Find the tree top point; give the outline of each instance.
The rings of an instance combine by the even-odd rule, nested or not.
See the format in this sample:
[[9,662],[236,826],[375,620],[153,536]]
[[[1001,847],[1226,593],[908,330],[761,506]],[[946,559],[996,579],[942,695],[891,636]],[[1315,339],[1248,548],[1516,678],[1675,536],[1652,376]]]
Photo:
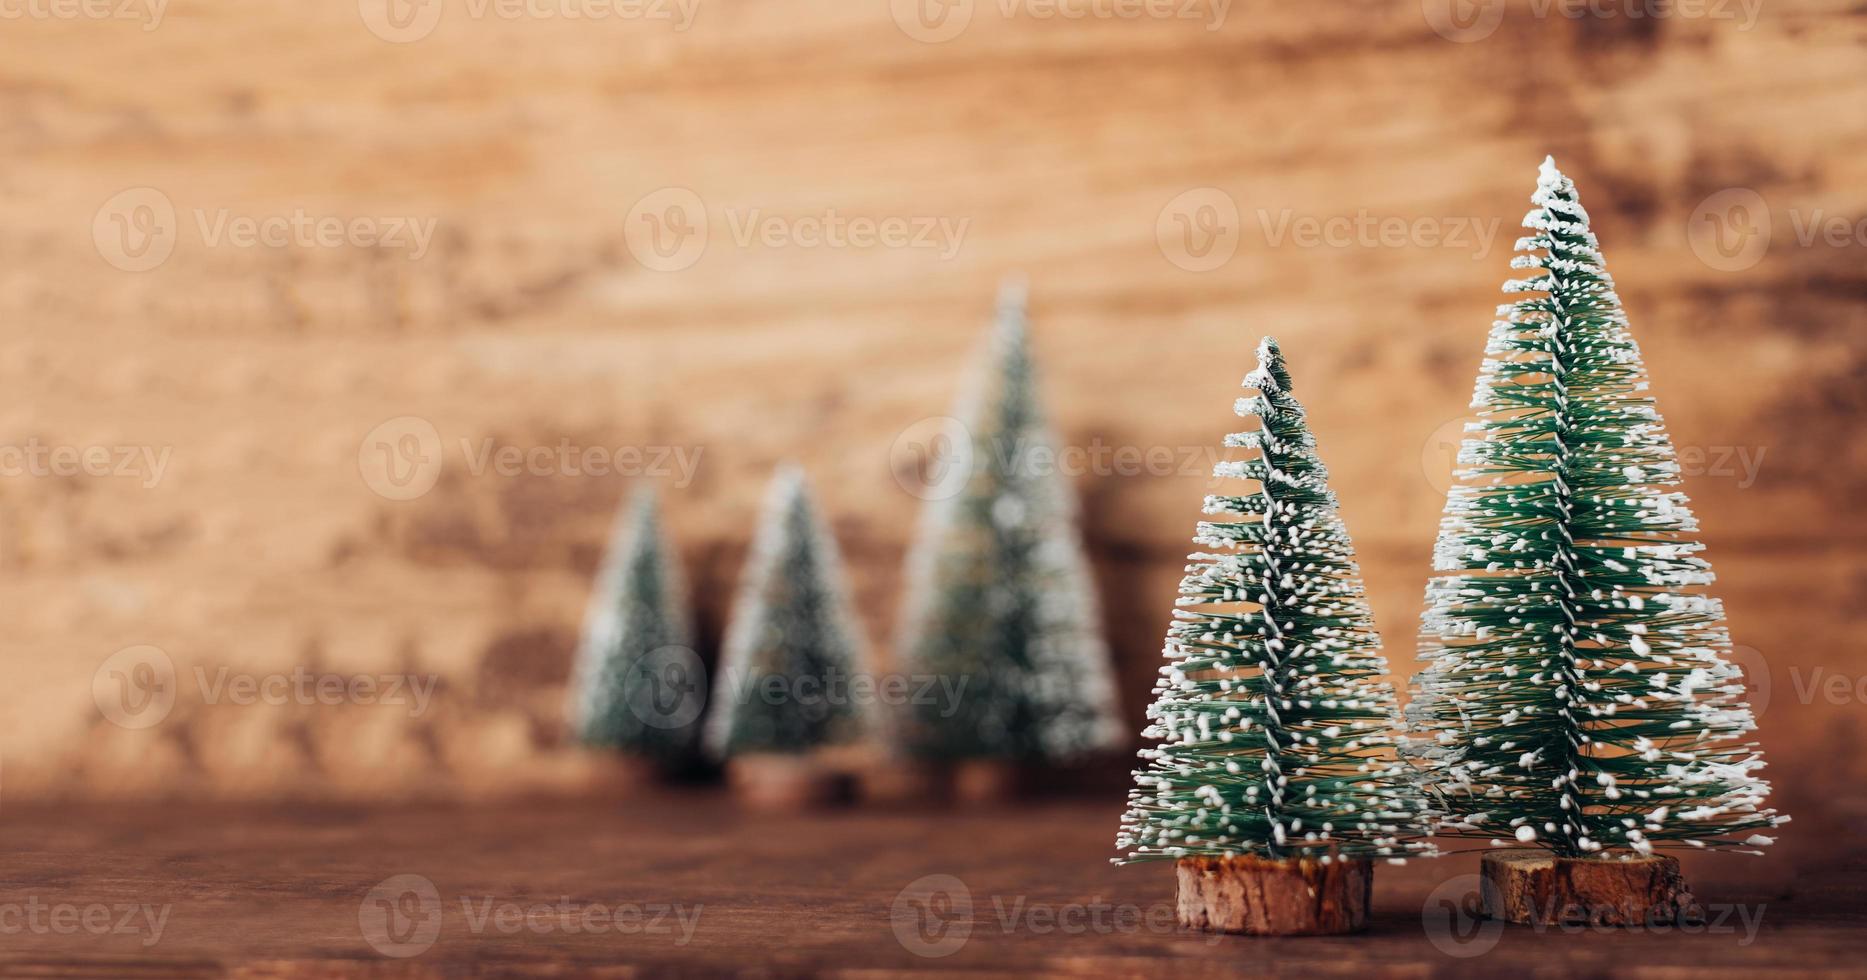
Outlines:
[[651,521],[657,519],[659,508],[659,493],[653,480],[637,480],[630,496],[629,508],[637,521]]
[[1274,385],[1281,390],[1287,391],[1291,385],[1290,377],[1286,369],[1281,349],[1274,337],[1266,335],[1261,339],[1256,352],[1259,364],[1246,381],[1247,385],[1253,387],[1263,387],[1265,383]]
[[1539,168],[1539,184],[1546,185],[1553,185],[1558,183],[1564,178],[1562,172],[1557,168],[1552,155],[1546,155]]
[[786,459],[780,462],[775,469],[772,481],[773,496],[788,500],[802,495],[805,490],[805,473],[803,467],[795,461]]
[[1022,314],[1028,304],[1029,285],[1028,280],[1022,273],[1012,273],[1005,276],[1000,283],[997,302],[998,310],[1001,316],[1010,313]]

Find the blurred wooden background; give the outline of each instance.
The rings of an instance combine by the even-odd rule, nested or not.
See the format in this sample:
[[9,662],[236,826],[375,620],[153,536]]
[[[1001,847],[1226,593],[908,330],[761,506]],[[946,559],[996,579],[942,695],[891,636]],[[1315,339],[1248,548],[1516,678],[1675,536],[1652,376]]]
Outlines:
[[[1737,637],[1768,687],[1761,734],[1798,832],[1866,818],[1862,531],[1861,385],[1867,364],[1867,14],[1840,0],[1713,6],[1720,16],[1570,18],[1511,1],[1449,28],[1435,2],[1238,5],[1194,19],[1045,18],[1039,6],[980,1],[959,36],[935,43],[885,0],[701,0],[686,31],[658,19],[506,18],[451,0],[426,36],[394,44],[371,32],[372,5],[172,1],[157,22],[26,19],[0,23],[0,385],[0,444],[168,450],[162,477],[6,475],[0,492],[0,755],[6,800],[112,796],[405,798],[577,789],[590,775],[561,745],[558,710],[583,603],[624,477],[474,475],[461,445],[677,447],[700,458],[691,483],[663,478],[664,501],[695,586],[710,657],[765,477],[782,457],[805,462],[846,550],[866,624],[880,647],[897,613],[900,560],[920,502],[901,488],[904,430],[946,410],[1002,276],[1028,275],[1047,403],[1071,446],[1215,447],[1260,333],[1283,341],[1340,493],[1398,673],[1412,672],[1413,631],[1452,446],[1538,163],[1549,152],[1582,186],[1678,444],[1703,455],[1688,480]],[[1077,479],[1131,719],[1138,723],[1205,476],[1198,465],[1158,475],[1084,474]],[[259,675],[300,667],[342,675],[402,673],[439,677],[430,708],[205,705],[193,671]],[[295,215],[433,224],[427,250],[360,243],[244,247],[209,236],[219,219]],[[158,726],[126,729],[101,716],[91,682],[113,651],[156,645],[179,669],[178,703]],[[954,248],[812,247],[740,234],[755,214],[792,231],[832,210],[842,217],[964,224]],[[412,501],[378,495],[358,467],[381,423],[423,419],[442,440],[437,483]],[[646,219],[697,198],[707,217],[706,251],[685,268],[657,272]],[[1772,226],[1765,251],[1719,252],[1699,231],[1708,203],[1740,233],[1760,216],[1725,206],[1735,188],[1760,194]],[[1313,241],[1301,229],[1359,216],[1451,231]],[[167,227],[173,254],[142,272],[120,236]],[[1184,230],[1222,235],[1205,262],[1188,259]],[[1799,241],[1809,222],[1839,218],[1846,230]]]

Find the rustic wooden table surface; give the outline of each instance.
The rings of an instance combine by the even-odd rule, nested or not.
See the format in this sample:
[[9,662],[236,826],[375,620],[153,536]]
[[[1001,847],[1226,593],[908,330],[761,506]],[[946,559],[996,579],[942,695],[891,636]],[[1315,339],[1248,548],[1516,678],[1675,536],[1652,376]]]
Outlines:
[[9,846],[0,879],[0,976],[625,976],[674,973],[863,974],[942,970],[1022,975],[1632,976],[1840,975],[1864,972],[1861,857],[1798,860],[1794,853],[1687,861],[1687,871],[1709,914],[1703,926],[1571,934],[1481,923],[1462,917],[1457,900],[1471,890],[1477,859],[1469,853],[1377,871],[1373,929],[1358,937],[1269,940],[1187,934],[1171,926],[1172,873],[1164,866],[1108,866],[1117,807],[1105,799],[966,811],[849,810],[791,817],[738,813],[721,795],[695,790],[629,801],[548,802],[473,808],[224,807],[10,808],[0,816]]

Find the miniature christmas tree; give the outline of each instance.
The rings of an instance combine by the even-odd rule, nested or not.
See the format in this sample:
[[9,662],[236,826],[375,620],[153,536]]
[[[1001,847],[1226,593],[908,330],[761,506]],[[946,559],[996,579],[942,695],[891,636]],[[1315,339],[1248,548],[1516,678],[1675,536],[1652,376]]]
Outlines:
[[1057,443],[1039,407],[1021,286],[1011,286],[1003,292],[983,364],[960,399],[954,414],[967,428],[971,443],[934,462],[935,466],[969,466],[945,495],[927,503],[908,565],[908,598],[897,646],[908,672],[937,678],[958,697],[915,700],[902,739],[909,753],[951,761],[1065,759],[1118,746],[1122,741],[1113,677],[1093,583],[1079,532],[1073,491],[1057,469]]
[[1371,860],[1427,852],[1425,803],[1416,780],[1393,752],[1398,710],[1350,541],[1278,346],[1267,337],[1258,348],[1259,366],[1243,382],[1259,394],[1238,400],[1235,411],[1260,425],[1226,437],[1225,446],[1255,451],[1251,458],[1218,463],[1214,477],[1252,481],[1256,489],[1205,497],[1204,513],[1237,518],[1199,522],[1193,542],[1205,550],[1190,554],[1144,736],[1161,743],[1145,749],[1116,846],[1129,852],[1123,862],[1169,859],[1179,863],[1181,920],[1194,927],[1252,933],[1340,932],[1365,925]]
[[[662,533],[660,514],[654,489],[645,483],[617,518],[612,539],[594,586],[575,663],[568,710],[575,738],[588,745],[616,749],[662,763],[677,763],[689,757],[698,744],[698,715],[704,692],[692,646],[692,629],[678,557]],[[692,677],[669,676],[692,666]],[[695,689],[689,691],[678,686],[684,681]]]
[[[1739,671],[1721,653],[1730,647],[1720,602],[1704,592],[1714,575],[1691,536],[1698,528],[1680,486],[1680,466],[1648,390],[1647,373],[1573,183],[1546,159],[1512,267],[1541,271],[1503,287],[1520,298],[1498,310],[1472,404],[1482,421],[1469,424],[1435,551],[1436,577],[1427,588],[1421,655],[1428,662],[1407,715],[1429,740],[1416,750],[1433,765],[1452,812],[1444,831],[1546,848],[1551,860],[1618,855],[1647,860],[1656,847],[1754,847],[1771,839],[1753,832],[1788,820],[1766,808],[1759,747],[1740,740],[1754,727]],[[1603,918],[1617,922],[1614,900],[1590,901]],[[1676,862],[1651,875],[1677,885]],[[1486,865],[1502,885],[1511,874],[1501,862]],[[1670,899],[1649,894],[1634,904],[1652,908]]]
[[822,793],[821,774],[813,754],[831,746],[849,746],[871,732],[872,700],[868,695],[867,657],[860,631],[851,615],[835,542],[817,517],[800,469],[786,465],[774,477],[731,614],[707,732],[709,750],[733,764],[750,759],[732,775],[747,794],[783,797],[771,802],[808,802]]

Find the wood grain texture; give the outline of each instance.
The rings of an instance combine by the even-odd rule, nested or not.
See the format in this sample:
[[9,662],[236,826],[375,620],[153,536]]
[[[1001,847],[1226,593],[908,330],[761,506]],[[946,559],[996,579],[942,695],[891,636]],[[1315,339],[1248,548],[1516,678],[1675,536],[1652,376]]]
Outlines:
[[1697,908],[1675,858],[1663,854],[1648,857],[1581,860],[1556,857],[1542,850],[1511,849],[1484,854],[1481,872],[1488,886],[1483,891],[1487,915],[1512,923],[1553,925],[1571,923],[1610,925],[1680,923],[1702,918],[1703,910]]
[[[706,658],[713,656],[761,487],[780,458],[807,465],[844,550],[864,625],[880,641],[896,620],[903,554],[921,502],[899,485],[916,421],[945,413],[1005,273],[1028,275],[1045,400],[1066,443],[1079,450],[1167,450],[1167,473],[1104,465],[1075,475],[1131,728],[1138,730],[1207,468],[1259,334],[1276,333],[1293,362],[1398,674],[1411,673],[1412,633],[1456,433],[1539,159],[1551,152],[1581,184],[1671,427],[1747,670],[1774,694],[1759,735],[1796,835],[1857,832],[1867,815],[1867,758],[1820,749],[1867,740],[1863,627],[1861,377],[1867,366],[1866,249],[1796,236],[1797,220],[1867,215],[1867,16],[1838,0],[1773,0],[1745,21],[1539,17],[1520,0],[1482,43],[1454,44],[1433,33],[1418,2],[1236,5],[1225,24],[1005,16],[982,0],[966,33],[940,45],[906,37],[883,0],[705,3],[685,33],[654,22],[474,17],[455,0],[431,37],[399,45],[371,36],[355,5],[173,0],[162,23],[7,20],[0,70],[0,443],[169,449],[162,476],[0,479],[0,745],[8,799],[479,800],[588,787],[604,777],[562,739],[563,684],[598,555],[628,476],[475,470],[484,447],[680,449],[694,468],[661,478],[671,531],[691,570]],[[411,674],[440,682],[430,706],[211,703],[200,679],[303,668],[342,675]],[[218,220],[309,216],[434,221],[428,249],[210,245]],[[808,247],[733,234],[753,217],[819,217],[966,220],[960,249]],[[129,731],[101,717],[91,684],[105,657],[143,643],[173,659],[180,696],[162,724]],[[93,227],[106,200],[153,187],[176,208],[176,250],[158,269],[128,273],[102,260]],[[1762,194],[1776,226],[1767,254],[1741,272],[1711,267],[1692,248],[1695,208],[1729,187]],[[1239,205],[1236,254],[1212,272],[1187,272],[1162,254],[1161,217],[1176,197],[1212,187]],[[376,427],[407,416],[431,423],[444,448],[434,488],[413,501],[383,498],[358,473]],[[689,269],[645,267],[636,203],[667,186],[693,190],[709,211],[710,246]],[[1500,223],[1494,236],[1438,244],[1306,243],[1296,227],[1360,218]]]
[[1269,860],[1248,855],[1234,858],[1184,858],[1174,861],[1178,886],[1178,917],[1180,924],[1199,930],[1265,936],[1337,935],[1362,931],[1367,927],[1373,875],[1372,862],[1364,860],[1322,862],[1299,858]]
[[[1118,804],[1057,801],[1027,808],[918,814],[852,811],[807,817],[739,812],[712,790],[634,800],[395,808],[208,806],[12,807],[3,818],[7,848],[0,888],[0,975],[17,976],[411,977],[713,975],[756,967],[776,975],[871,975],[934,970],[1005,976],[1051,975],[1530,976],[1740,977],[1857,975],[1863,940],[1860,854],[1846,844],[1802,868],[1782,861],[1690,855],[1686,869],[1708,910],[1740,908],[1695,929],[1539,929],[1445,918],[1447,897],[1471,896],[1479,859],[1472,853],[1378,869],[1367,932],[1351,937],[1263,938],[1192,932],[1175,923],[1175,877],[1171,865],[1109,866]],[[32,902],[48,907],[167,910],[156,942],[136,917],[126,932],[96,935],[15,928]],[[400,909],[407,918],[395,928],[385,913]]]

